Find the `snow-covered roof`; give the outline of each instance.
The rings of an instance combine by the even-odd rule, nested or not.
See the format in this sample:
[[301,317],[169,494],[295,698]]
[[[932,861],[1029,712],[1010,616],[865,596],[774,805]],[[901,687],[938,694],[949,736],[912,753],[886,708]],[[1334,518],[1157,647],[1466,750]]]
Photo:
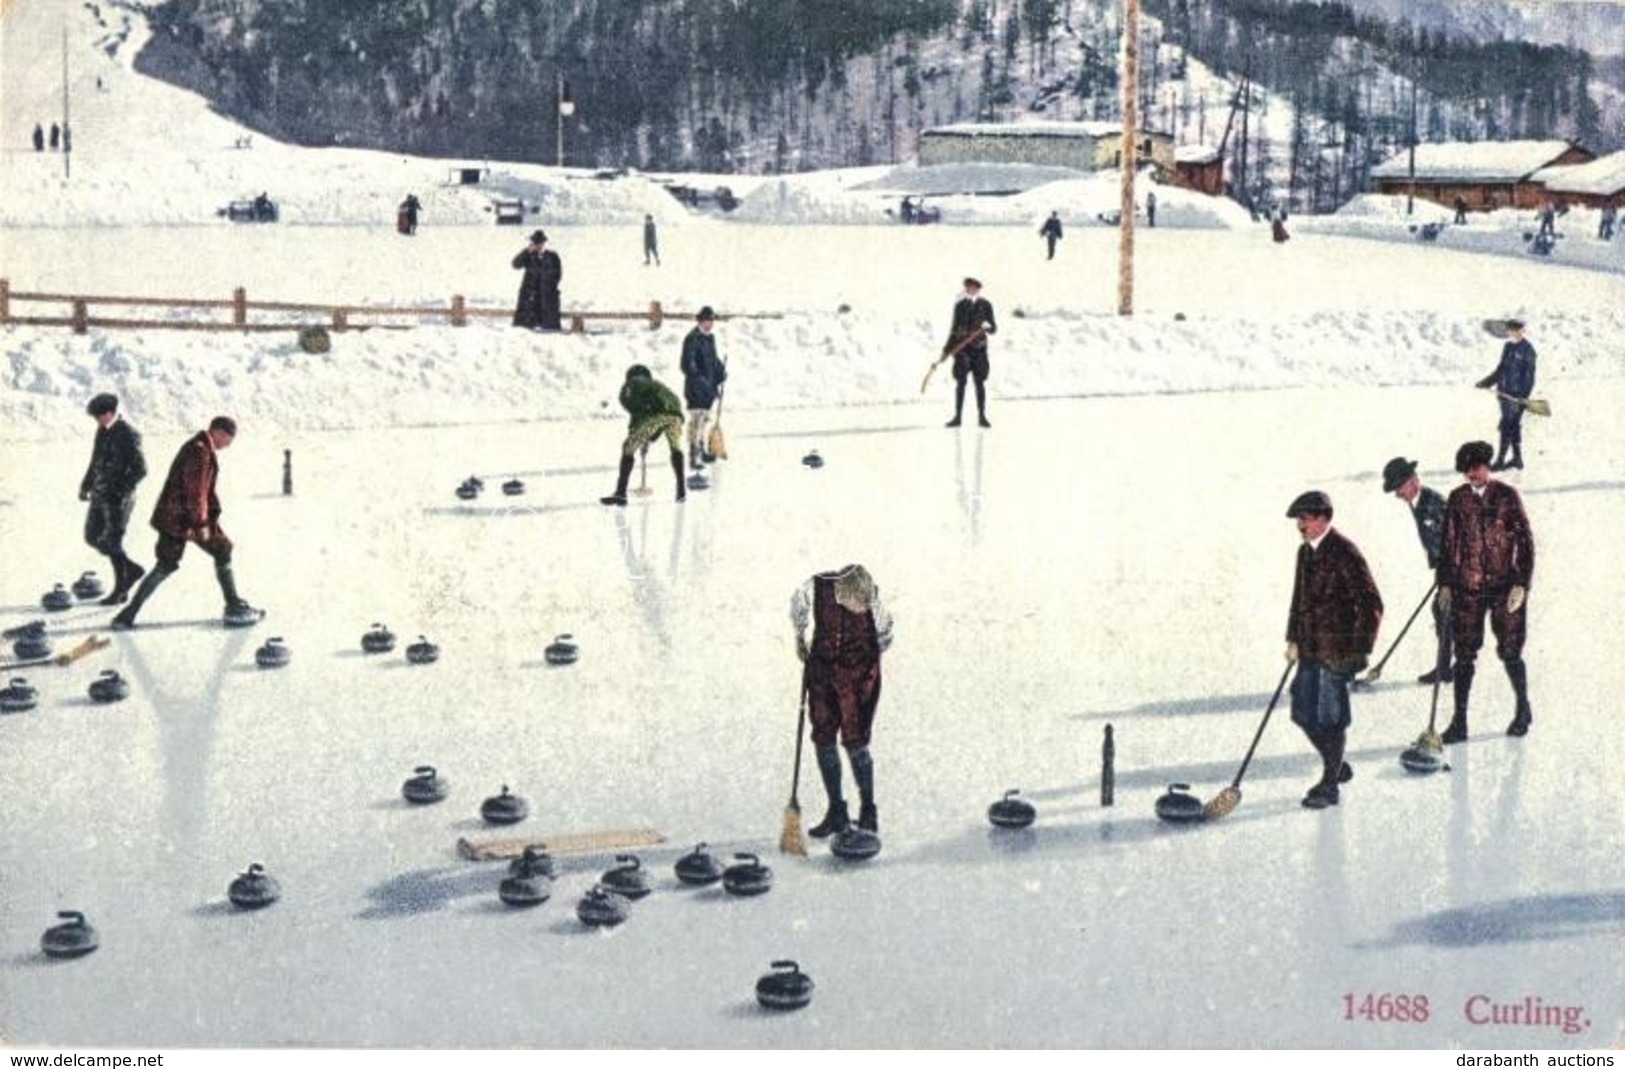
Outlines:
[[[1086,137],[1094,139],[1119,136],[1122,129],[1121,124],[1099,121],[1036,121],[1019,123],[959,123],[929,128],[922,133],[923,137],[941,136],[1032,137],[1073,138]],[[1151,136],[1168,136],[1158,131],[1142,129],[1141,134]]]
[[[1573,145],[1563,140],[1425,143],[1415,146],[1415,176],[1422,180],[1518,181],[1551,164]],[[1409,150],[1405,149],[1372,169],[1373,178],[1408,178],[1410,171]]]
[[1175,160],[1180,163],[1201,164],[1209,163],[1222,159],[1220,150],[1216,147],[1204,145],[1186,145],[1175,147]]
[[1535,180],[1541,182],[1550,190],[1557,192],[1601,195],[1606,196],[1625,192],[1625,151],[1619,151],[1586,163],[1546,168],[1534,176]]

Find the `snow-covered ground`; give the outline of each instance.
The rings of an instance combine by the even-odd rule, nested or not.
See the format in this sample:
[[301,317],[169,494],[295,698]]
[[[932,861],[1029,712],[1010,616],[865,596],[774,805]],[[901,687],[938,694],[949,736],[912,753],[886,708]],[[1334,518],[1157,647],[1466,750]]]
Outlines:
[[[638,223],[673,202],[651,182],[559,178],[553,185],[626,201],[544,221],[564,257],[567,307],[777,313],[722,322],[730,458],[680,506],[663,460],[649,468],[650,497],[604,509],[623,424],[612,397],[630,362],[674,383],[682,323],[577,337],[529,335],[492,322],[335,334],[331,353],[311,357],[290,336],[5,327],[0,399],[0,620],[35,619],[42,591],[103,563],[80,543],[76,487],[91,445],[86,398],[113,389],[145,436],[149,466],[128,545],[150,563],[146,516],[173,450],[217,411],[241,421],[219,485],[245,594],[272,613],[254,632],[221,630],[213,578],[195,551],[114,646],[72,667],[30,670],[40,707],[0,718],[0,1034],[16,1045],[783,1047],[1600,1047],[1625,1043],[1625,885],[1620,724],[1608,684],[1621,586],[1613,532],[1625,518],[1625,308],[1618,274],[1414,242],[1372,242],[1300,226],[1284,247],[1252,225],[1142,230],[1136,317],[1115,316],[1115,231],[1078,220],[1050,263],[1035,232],[1049,201],[1000,226],[830,226],[873,173],[797,178],[808,206],[747,223],[663,213],[663,267],[642,266]],[[445,162],[268,146],[231,150],[234,128],[113,67],[107,96],[144,105],[103,131],[69,184],[10,185],[36,158],[4,154],[0,271],[15,290],[322,300],[507,304],[520,234],[431,198],[415,239],[387,227],[405,167],[431,177]],[[1536,726],[1521,743],[1501,736],[1512,700],[1486,650],[1468,744],[1451,749],[1452,772],[1417,779],[1396,758],[1428,721],[1426,621],[1419,622],[1354,712],[1352,781],[1335,811],[1300,808],[1314,765],[1306,742],[1277,709],[1230,818],[1191,830],[1159,824],[1151,805],[1175,781],[1207,799],[1231,780],[1276,684],[1296,536],[1284,507],[1303,488],[1326,489],[1383,589],[1385,650],[1430,583],[1409,516],[1376,476],[1390,455],[1417,457],[1428,484],[1448,490],[1456,445],[1494,432],[1494,405],[1471,386],[1496,360],[1482,317],[1525,314],[1554,416],[1526,421],[1528,469],[1516,474],[1540,545],[1527,648]],[[798,672],[785,608],[807,573],[856,559],[871,567],[898,622],[874,744],[884,851],[865,866],[777,854],[794,744]],[[505,783],[533,802],[527,833],[654,825],[668,842],[639,852],[657,887],[613,933],[589,933],[572,911],[611,857],[565,858],[549,904],[517,912],[496,901],[501,866],[457,860],[454,839],[482,834],[477,805]],[[949,382],[919,388],[962,274],[979,274],[998,309],[989,431],[945,431]],[[670,865],[698,842],[763,855],[777,881],[757,900],[679,888]],[[206,147],[257,162],[237,179],[318,213],[271,227],[234,227],[206,216],[221,193]],[[757,1010],[751,985],[777,957],[795,958],[818,984],[811,1008],[784,1016]],[[102,932],[102,950],[76,963],[48,964],[36,947],[57,909],[83,909]],[[375,620],[444,647],[433,667],[362,655],[358,637]],[[283,902],[239,915],[223,899],[231,877],[258,860],[284,883]],[[426,761],[453,781],[447,804],[416,810],[398,798],[400,780]],[[1040,810],[1030,833],[995,832],[985,807],[1015,786]],[[104,628],[107,609],[51,619],[58,648]],[[126,703],[93,706],[84,688],[105,667],[132,681]],[[1375,1020],[1381,995],[1427,996],[1426,1021]],[[1102,727],[1116,734],[1116,806],[1098,805]],[[1490,1023],[1534,999],[1573,1028]],[[549,669],[541,651],[561,631],[581,641],[579,664]],[[294,650],[287,669],[258,670],[253,650],[274,635]],[[807,824],[823,807],[810,759],[800,777]],[[133,148],[160,104],[173,137]],[[351,196],[330,195],[328,160],[348,160]],[[472,472],[491,488],[473,504],[451,493]],[[292,452],[295,494],[280,494],[284,449]]]

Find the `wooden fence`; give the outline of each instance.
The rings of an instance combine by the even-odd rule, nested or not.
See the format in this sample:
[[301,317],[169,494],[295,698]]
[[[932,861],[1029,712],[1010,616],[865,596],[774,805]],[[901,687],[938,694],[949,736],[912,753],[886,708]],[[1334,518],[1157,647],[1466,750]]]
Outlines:
[[[512,307],[470,306],[462,295],[453,295],[447,304],[411,306],[344,304],[340,305],[274,301],[249,301],[244,287],[235,288],[230,299],[208,299],[69,294],[12,291],[9,280],[0,278],[0,325],[66,326],[81,335],[93,327],[112,328],[263,332],[296,330],[319,323],[337,331],[378,327],[399,328],[440,320],[460,328],[476,318],[510,319]],[[658,329],[669,315],[692,322],[692,314],[666,312],[658,301],[651,301],[647,312],[581,311],[565,312],[569,333],[586,333],[588,321],[632,321],[646,323],[649,329]],[[208,318],[142,318],[129,314],[129,309],[158,308],[173,312],[203,312]],[[23,302],[63,306],[67,314],[17,315],[12,305]],[[299,313],[299,320],[251,318],[251,313]],[[778,318],[773,314],[718,315],[718,318]],[[124,315],[91,314],[96,307],[120,310]]]

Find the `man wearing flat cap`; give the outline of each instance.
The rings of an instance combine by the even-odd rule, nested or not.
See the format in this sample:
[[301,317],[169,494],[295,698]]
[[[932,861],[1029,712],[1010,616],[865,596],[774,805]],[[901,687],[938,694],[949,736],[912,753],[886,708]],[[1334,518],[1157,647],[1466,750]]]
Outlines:
[[140,435],[118,412],[118,397],[110,393],[103,393],[91,398],[86,411],[98,424],[91,460],[79,488],[79,500],[89,503],[83,535],[87,544],[109,558],[114,572],[114,588],[99,604],[109,606],[124,603],[132,585],[145,574],[145,569],[127,556],[122,544],[133,509],[135,488],[147,473]]
[[513,258],[512,268],[524,271],[512,325],[538,331],[557,331],[561,329],[561,306],[560,285],[562,278],[562,262],[557,253],[547,247],[547,235],[540,229],[530,235],[529,244]]
[[1508,335],[1503,347],[1498,365],[1490,374],[1476,383],[1477,388],[1497,390],[1501,414],[1498,426],[1499,450],[1489,469],[1497,472],[1510,468],[1522,469],[1524,465],[1521,453],[1521,424],[1527,400],[1534,391],[1537,355],[1533,346],[1524,336],[1525,322],[1516,317],[1505,320]]
[[[1395,456],[1385,465],[1382,475],[1384,492],[1393,494],[1409,507],[1430,571],[1436,571],[1441,553],[1443,524],[1446,505],[1444,497],[1436,491],[1424,486],[1416,473],[1417,461]],[[1451,646],[1448,635],[1448,614],[1437,596],[1431,608],[1437,639],[1435,667],[1417,679],[1420,684],[1449,683],[1452,678]]]
[[1515,696],[1515,710],[1506,734],[1519,738],[1527,733],[1533,717],[1527,693],[1527,671],[1522,655],[1527,625],[1527,598],[1536,554],[1531,528],[1517,490],[1491,477],[1492,449],[1486,441],[1464,443],[1456,453],[1456,469],[1466,480],[1447,499],[1437,576],[1439,595],[1450,615],[1455,657],[1453,719],[1441,737],[1445,743],[1463,742],[1468,736],[1468,708],[1477,655],[1484,641],[1484,618],[1487,612],[1496,642],[1496,652],[1504,666]]
[[985,382],[989,373],[987,337],[997,330],[992,304],[981,296],[982,284],[977,278],[968,277],[963,280],[963,292],[954,305],[950,334],[942,350],[943,356],[953,355],[952,373],[956,383],[954,416],[945,426],[952,428],[960,427],[967,379],[974,380],[979,427],[987,428]]
[[1327,494],[1314,489],[1297,496],[1285,514],[1295,520],[1303,542],[1298,549],[1286,637],[1286,658],[1298,666],[1291,687],[1291,715],[1322,759],[1322,776],[1302,800],[1305,808],[1320,809],[1339,804],[1339,785],[1353,778],[1353,770],[1344,759],[1350,722],[1349,683],[1367,665],[1383,610],[1383,602],[1362,554],[1352,542],[1330,526],[1334,510]]

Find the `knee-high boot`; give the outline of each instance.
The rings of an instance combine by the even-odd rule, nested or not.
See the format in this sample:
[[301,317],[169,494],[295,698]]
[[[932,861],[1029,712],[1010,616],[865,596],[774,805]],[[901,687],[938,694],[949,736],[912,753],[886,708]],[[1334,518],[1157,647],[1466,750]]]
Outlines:
[[671,449],[670,454],[670,463],[675,476],[675,500],[682,503],[686,498],[685,468],[683,455],[680,449]]
[[1519,658],[1505,662],[1505,668],[1515,695],[1515,715],[1507,730],[1508,736],[1519,737],[1526,735],[1532,720],[1532,714],[1527,695],[1527,671],[1525,662]]
[[603,504],[625,506],[630,475],[635,464],[635,458],[629,454],[621,456],[617,484],[614,492],[610,495],[600,499]]
[[835,745],[821,745],[816,748],[817,762],[828,800],[828,808],[822,821],[807,831],[812,838],[823,838],[845,830],[849,824],[847,807],[842,794],[841,780],[842,776],[839,752]]
[[872,832],[878,832],[878,819],[874,796],[873,760],[867,746],[855,748],[849,751],[849,758],[852,765],[854,778],[860,794],[860,811],[858,821],[859,827]]
[[1458,661],[1455,667],[1453,677],[1453,689],[1454,709],[1451,722],[1441,737],[1446,744],[1465,741],[1468,736],[1468,706],[1472,684],[1476,669],[1476,661]]
[[160,561],[146,575],[136,590],[128,605],[116,615],[110,625],[114,630],[126,630],[134,627],[136,617],[145,602],[152,594],[176,569],[176,565],[167,565]]

